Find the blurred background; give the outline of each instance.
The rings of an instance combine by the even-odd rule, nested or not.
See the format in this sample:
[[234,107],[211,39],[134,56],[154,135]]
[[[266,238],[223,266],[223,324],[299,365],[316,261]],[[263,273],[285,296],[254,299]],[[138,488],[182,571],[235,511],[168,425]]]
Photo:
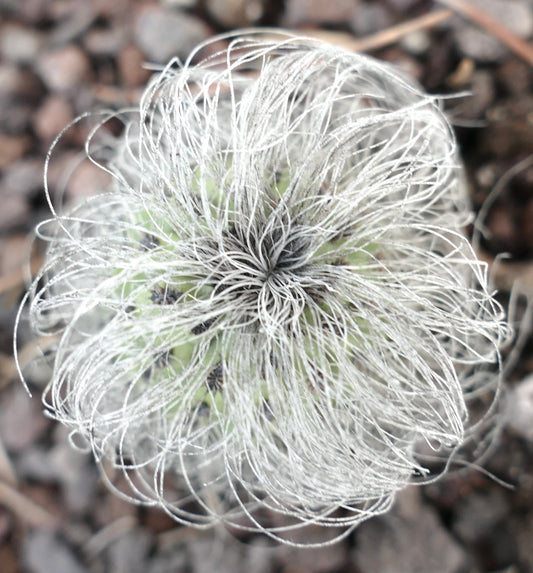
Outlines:
[[[0,573],[183,573],[187,572],[256,573],[432,573],[533,572],[533,350],[528,310],[533,291],[533,51],[533,0],[282,0],[0,0]],[[81,113],[135,105],[150,74],[144,64],[163,64],[174,55],[184,59],[197,43],[219,32],[249,26],[280,26],[314,35],[396,64],[433,94],[464,94],[444,101],[459,139],[475,210],[484,205],[485,236],[479,254],[489,263],[502,304],[508,303],[513,285],[514,317],[520,337],[505,382],[506,392],[502,407],[502,432],[483,471],[475,467],[454,471],[436,484],[403,491],[391,513],[366,523],[339,544],[308,550],[274,546],[261,536],[249,535],[237,539],[223,531],[204,533],[180,527],[159,511],[133,507],[107,492],[91,459],[71,449],[65,430],[42,416],[40,394],[49,374],[45,367],[29,372],[32,400],[20,383],[13,358],[12,336],[16,313],[31,272],[39,268],[43,249],[32,239],[35,225],[49,216],[43,188],[43,167],[46,153],[59,131]],[[55,200],[75,201],[106,188],[106,175],[84,158],[83,146],[90,124],[81,122],[67,131],[55,150],[49,173],[50,193]],[[34,351],[27,326],[22,322],[18,341],[24,361],[32,359]],[[322,533],[307,530],[305,540],[321,539]]]

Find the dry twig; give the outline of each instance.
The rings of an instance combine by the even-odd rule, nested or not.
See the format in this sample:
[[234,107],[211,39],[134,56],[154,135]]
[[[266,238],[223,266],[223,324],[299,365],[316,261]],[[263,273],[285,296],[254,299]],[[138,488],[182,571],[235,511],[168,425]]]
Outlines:
[[481,10],[466,0],[437,0],[442,4],[447,6],[473,22],[480,27],[493,36],[499,39],[508,49],[521,58],[526,61],[529,65],[533,66],[533,45],[520,38],[510,30],[501,24],[494,18]]

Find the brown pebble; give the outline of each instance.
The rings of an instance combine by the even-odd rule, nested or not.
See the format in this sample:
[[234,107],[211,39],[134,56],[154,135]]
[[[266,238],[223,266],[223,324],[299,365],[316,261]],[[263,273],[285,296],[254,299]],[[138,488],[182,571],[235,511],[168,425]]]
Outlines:
[[490,241],[499,246],[504,245],[508,247],[514,242],[515,234],[515,224],[512,216],[505,208],[496,206],[490,212],[487,223],[487,227],[490,232]]
[[29,137],[21,135],[4,135],[0,134],[0,169],[5,169],[18,160],[28,151],[31,146],[31,140]]
[[[61,95],[53,95],[48,97],[37,111],[34,118],[34,124],[35,130],[38,136],[47,143],[51,142],[65,126],[71,122],[73,118],[73,111],[69,103]],[[65,137],[68,138],[68,131]]]
[[106,191],[111,181],[111,176],[100,168],[92,163],[90,160],[86,159],[79,164],[74,171],[68,182],[66,190],[66,198],[69,200],[82,200],[86,197],[92,196]]
[[496,73],[496,77],[498,82],[509,95],[517,96],[527,93],[531,87],[533,79],[532,68],[525,63],[514,58],[504,61],[499,67]]
[[34,100],[40,97],[44,91],[41,83],[37,77],[30,71],[22,68],[13,64],[0,63],[0,98],[6,98],[10,97],[17,98],[24,98],[30,100]]
[[358,4],[358,0],[337,0],[334,2],[322,0],[287,0],[283,25],[287,27],[291,27],[309,24],[324,24],[345,23],[351,21],[356,15]]
[[80,48],[72,44],[57,50],[43,54],[37,63],[37,71],[43,81],[48,88],[53,91],[62,92],[77,88],[83,83],[90,79],[91,72],[88,58]]
[[144,85],[152,73],[143,67],[146,62],[146,58],[138,47],[130,44],[124,47],[118,54],[118,71],[120,80],[123,86],[128,87],[135,87]]
[[218,23],[227,28],[234,28],[252,25],[258,22],[264,14],[266,1],[264,0],[206,0],[205,5],[207,11],[212,18]]
[[1,240],[0,245],[0,276],[5,276],[23,268],[25,264],[29,262],[30,254],[31,238],[21,234],[17,234]]

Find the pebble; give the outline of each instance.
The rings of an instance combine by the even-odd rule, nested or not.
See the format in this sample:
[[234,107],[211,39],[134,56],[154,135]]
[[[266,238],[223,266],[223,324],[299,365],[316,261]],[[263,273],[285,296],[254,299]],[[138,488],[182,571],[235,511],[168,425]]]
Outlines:
[[[170,547],[162,548],[157,551],[150,560],[148,569],[149,573],[164,573],[190,571],[189,570],[188,556],[184,548],[177,546],[172,546]],[[259,570],[255,570],[255,565],[246,571],[253,573],[263,573]],[[265,573],[270,573],[270,569],[269,571]]]
[[27,533],[21,549],[21,556],[27,573],[85,573],[88,571],[77,559],[65,542],[56,536],[53,532],[42,529],[38,529]]
[[419,0],[385,0],[388,5],[395,11],[399,13],[403,14],[412,8]]
[[[37,134],[46,144],[51,143],[63,128],[71,122],[74,116],[72,108],[68,101],[60,95],[50,95],[43,103],[34,116],[34,127]],[[69,133],[68,131],[64,137],[68,139]]]
[[492,530],[509,514],[509,508],[502,491],[494,489],[486,492],[474,492],[462,500],[457,505],[452,527],[453,532],[465,543],[469,544],[478,542],[487,537]]
[[533,442],[533,375],[529,375],[509,392],[505,418],[507,426],[523,438],[529,441]]
[[147,566],[148,555],[152,544],[152,536],[149,531],[140,527],[128,531],[113,543],[111,545],[108,550],[109,560],[109,570],[115,573],[145,573],[149,570]]
[[513,58],[502,63],[496,73],[497,80],[509,96],[510,95],[515,96],[524,94],[530,90],[533,82],[533,72],[530,66],[520,60]]
[[419,490],[412,487],[399,493],[395,507],[389,513],[363,523],[356,532],[356,548],[353,553],[353,561],[356,567],[363,572],[395,573],[408,572],[455,573],[472,569],[467,567],[467,556],[459,544],[442,526],[434,509],[421,503]]
[[90,29],[84,36],[84,47],[90,54],[101,57],[104,56],[115,58],[127,41],[127,34],[125,28],[116,26],[109,29],[97,28],[99,29]]
[[89,160],[85,159],[76,167],[67,184],[66,191],[66,200],[79,202],[90,196],[93,196],[105,192],[108,188],[111,181],[111,176]]
[[197,0],[160,0],[163,5],[173,8],[186,9],[193,9],[197,4]]
[[210,17],[214,19],[217,23],[226,28],[236,28],[256,24],[264,15],[266,0],[205,0],[205,7]]
[[31,146],[31,140],[28,136],[22,135],[4,135],[0,134],[0,170],[6,169],[12,164],[19,160],[26,152],[28,152]]
[[43,92],[42,85],[34,74],[27,69],[18,66],[14,64],[0,63],[0,98],[25,98],[32,100],[39,98]]
[[211,535],[203,536],[199,535],[191,539],[188,544],[188,550],[190,555],[191,569],[192,573],[204,573],[210,571],[221,573],[248,573],[243,570],[241,554],[242,549],[234,542],[225,543],[222,538],[218,539]]
[[68,429],[58,425],[55,429],[55,446],[50,450],[49,455],[51,462],[56,469],[56,478],[61,486],[66,504],[70,514],[81,514],[90,510],[96,496],[97,484],[97,470],[88,454],[84,454],[73,448],[68,439]]
[[1,189],[3,194],[8,195],[15,195],[27,199],[32,197],[42,189],[43,185],[43,170],[44,158],[25,158],[11,165],[4,173],[1,183]]
[[419,30],[406,35],[400,42],[401,46],[410,54],[416,56],[420,56],[427,52],[431,45],[431,39],[429,34],[423,30]]
[[350,21],[350,29],[358,36],[364,36],[372,34],[379,30],[383,30],[391,25],[392,21],[390,14],[382,4],[375,4],[361,3],[356,8]]
[[121,84],[126,87],[135,87],[144,85],[153,72],[144,68],[145,58],[141,50],[132,43],[123,47],[118,54],[117,58],[118,72]]
[[13,524],[13,518],[10,512],[4,507],[0,505],[0,543],[3,543],[6,539],[11,531]]
[[[2,138],[2,132],[6,135],[11,135],[16,138],[18,134],[27,132],[32,124],[32,116],[34,109],[32,105],[21,100],[15,101],[2,101],[0,98],[0,141]],[[7,164],[5,161],[9,156],[4,158],[0,157],[0,169]],[[0,151],[1,149],[5,142],[0,144]]]
[[7,62],[19,64],[32,64],[39,55],[42,50],[45,43],[44,36],[34,29],[15,23],[8,22],[0,27],[0,54]]
[[[463,20],[457,19],[453,34],[457,46],[462,54],[481,62],[497,62],[509,53],[507,49],[498,39],[477,27],[468,24]],[[469,0],[473,4],[492,17],[519,37],[528,39],[533,33],[533,11],[529,0]]]
[[464,119],[475,119],[484,118],[495,97],[495,91],[493,75],[485,70],[475,70],[471,75],[468,87],[469,94],[458,100],[457,110],[458,116]]
[[[65,8],[65,13],[56,14],[56,19],[60,21],[51,33],[51,41],[54,45],[59,46],[64,45],[77,39],[83,35],[89,28],[96,18],[96,14],[90,1],[82,0],[70,0],[70,2],[64,3]],[[52,6],[57,5],[55,2]]]
[[141,12],[135,25],[133,33],[136,44],[150,61],[156,63],[165,63],[172,58],[177,56],[182,60],[186,59],[192,50],[197,44],[211,36],[211,31],[207,25],[196,17],[187,14],[155,7],[149,7]]
[[36,70],[44,83],[50,90],[58,92],[63,92],[79,88],[81,84],[89,80],[91,75],[90,63],[84,52],[77,46],[72,43],[62,48],[52,51],[46,52],[37,60]]
[[0,240],[0,277],[22,269],[29,260],[30,250],[30,240],[25,234],[15,234]]
[[[347,549],[345,544],[337,543],[332,545],[328,545],[318,548],[304,548],[282,547],[278,553],[280,560],[285,566],[286,570],[290,570],[294,568],[298,571],[309,573],[328,573],[342,570],[347,560]],[[320,542],[323,537],[323,532],[318,531],[316,539],[303,537],[301,541],[308,543],[315,541]],[[301,531],[304,534],[307,528]]]
[[11,451],[21,451],[30,446],[41,436],[49,424],[49,420],[44,417],[40,397],[34,395],[31,399],[21,384],[13,385],[3,396],[0,405],[0,435],[6,448]]
[[310,24],[345,24],[351,21],[356,16],[359,0],[338,0],[334,1],[320,0],[287,0],[283,20],[283,25],[290,28]]

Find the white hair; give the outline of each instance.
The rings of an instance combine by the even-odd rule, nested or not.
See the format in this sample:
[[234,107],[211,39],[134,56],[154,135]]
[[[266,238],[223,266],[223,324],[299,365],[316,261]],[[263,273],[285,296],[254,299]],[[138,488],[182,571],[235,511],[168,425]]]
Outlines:
[[230,40],[227,48],[194,64],[173,61],[148,84],[137,113],[129,113],[123,135],[114,140],[102,167],[114,176],[112,188],[62,216],[57,213],[44,267],[31,290],[30,316],[36,333],[59,335],[45,401],[49,414],[86,438],[104,474],[111,468],[122,470],[130,489],[121,495],[142,504],[160,506],[178,522],[204,528],[220,522],[287,540],[290,530],[309,524],[341,527],[345,532],[390,507],[395,494],[419,476],[432,479],[420,453],[421,444],[437,454],[460,447],[470,431],[468,401],[498,382],[497,366],[490,375],[482,366],[499,361],[499,349],[510,334],[501,309],[489,290],[485,265],[477,259],[463,231],[472,218],[455,139],[438,102],[384,63],[322,43],[286,35],[264,40],[252,32]]

